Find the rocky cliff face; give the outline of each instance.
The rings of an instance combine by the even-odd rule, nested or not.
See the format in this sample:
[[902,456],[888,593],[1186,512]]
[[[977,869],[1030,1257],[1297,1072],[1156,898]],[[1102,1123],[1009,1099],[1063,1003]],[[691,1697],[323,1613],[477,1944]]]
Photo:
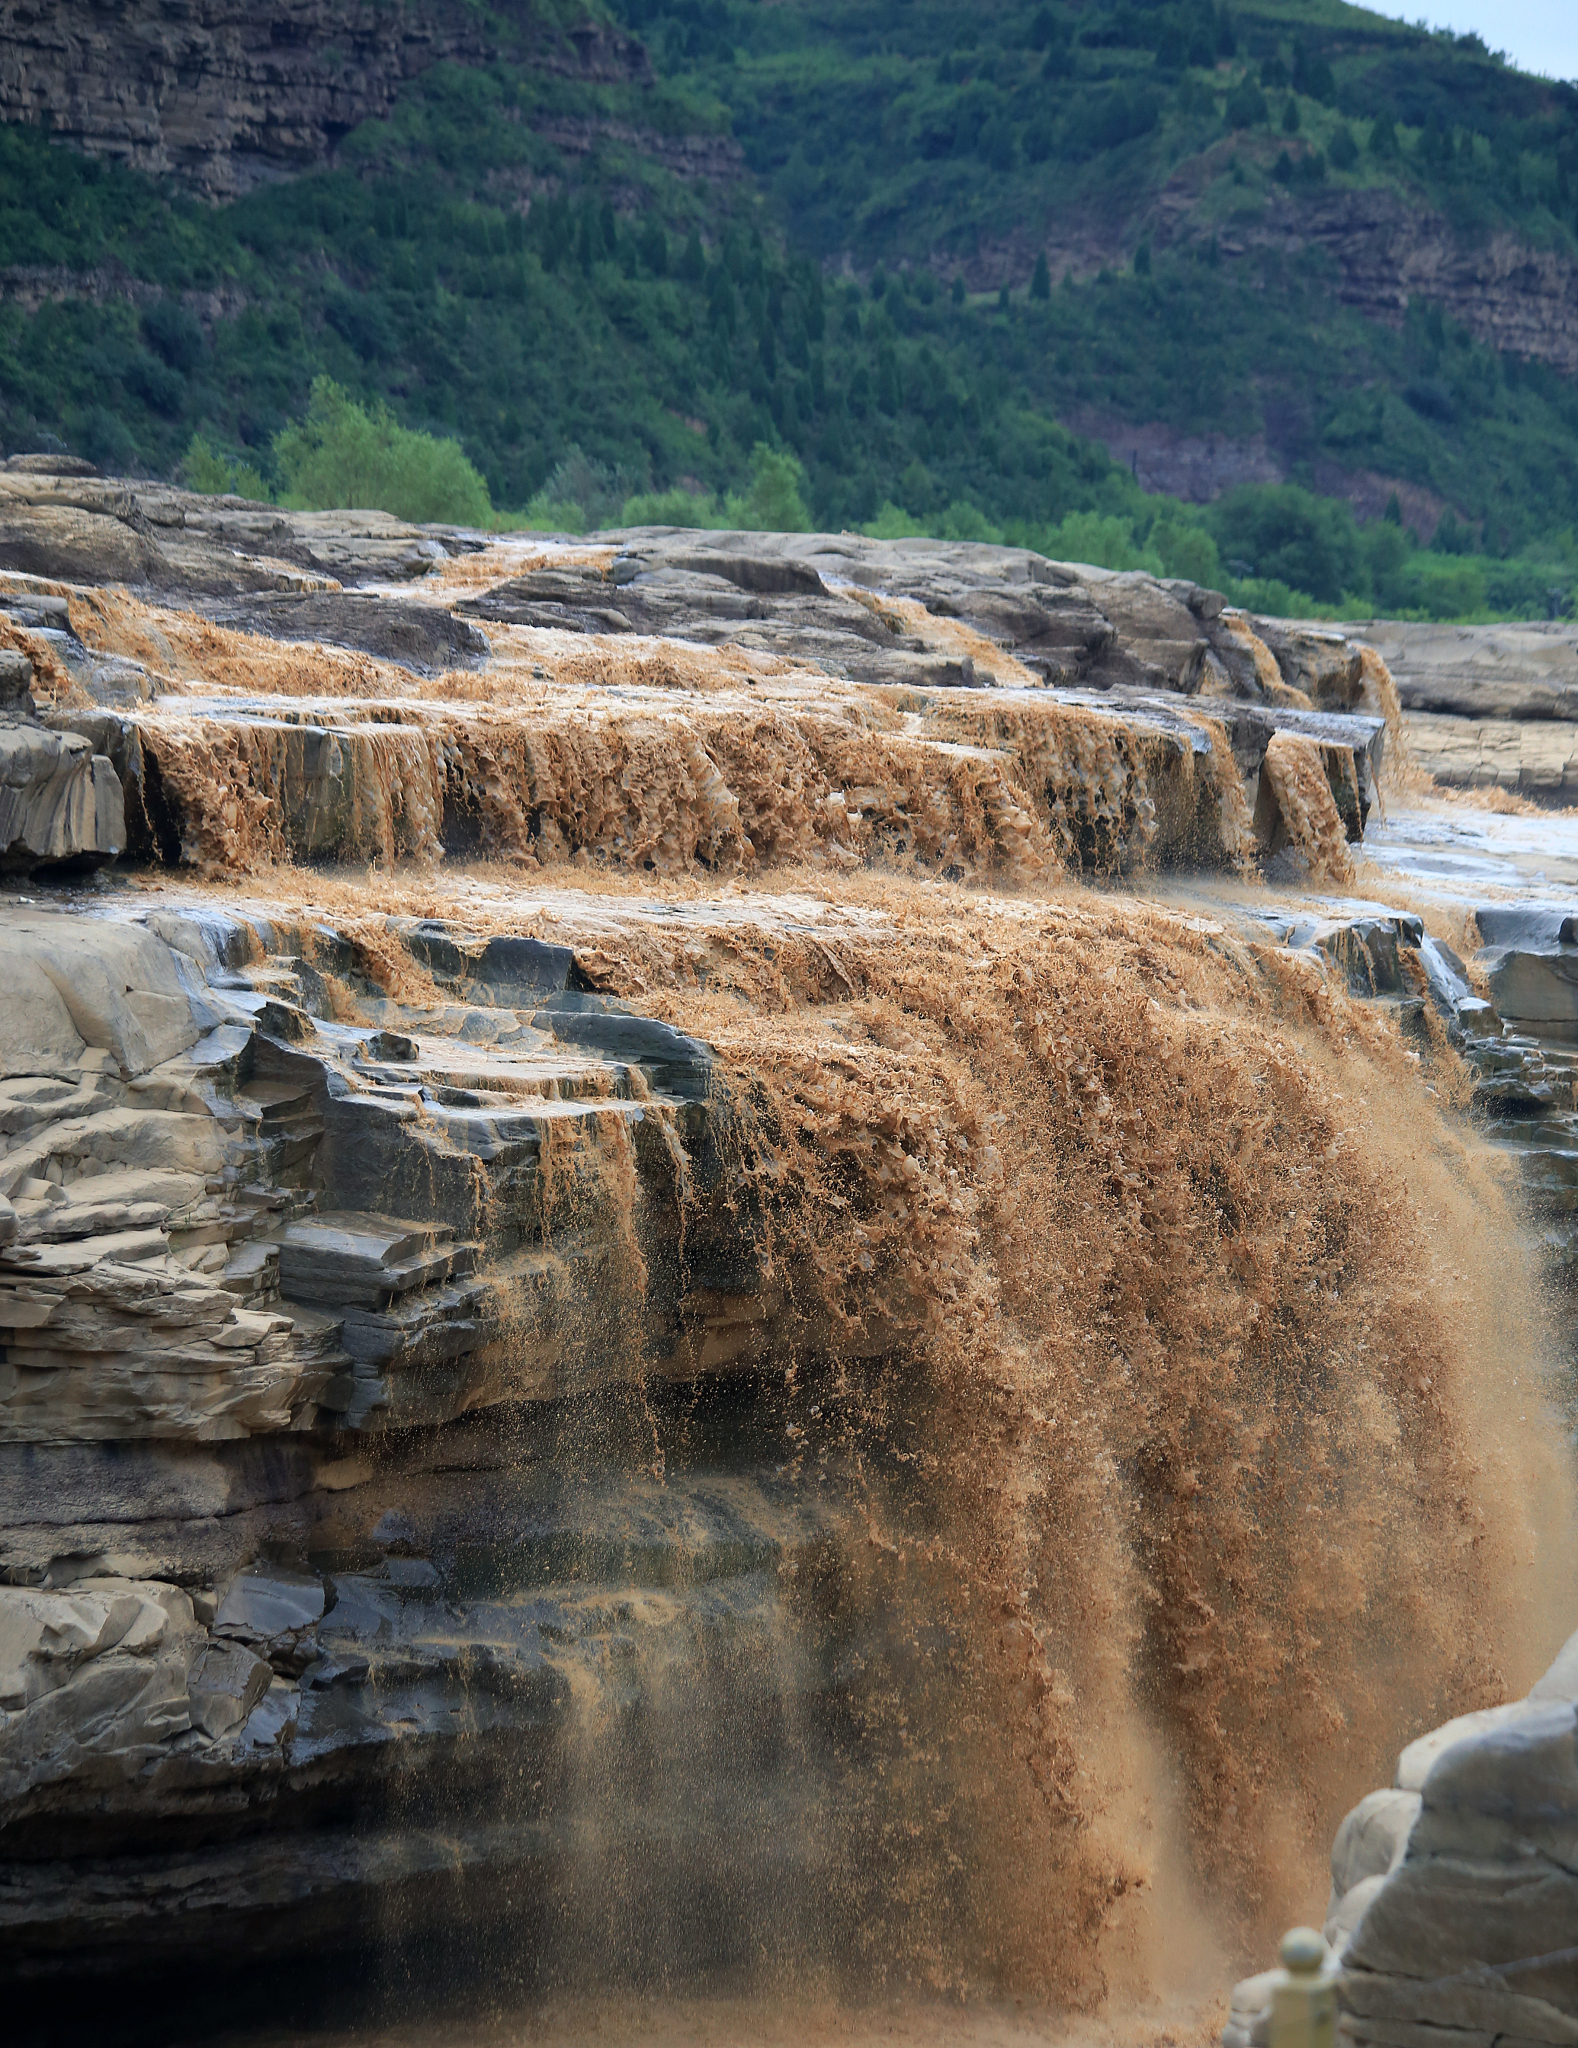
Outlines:
[[1496,788],[1551,806],[1570,806],[1578,794],[1578,627],[1558,621],[1464,627],[1370,621],[1353,629],[1385,657],[1396,682],[1410,753],[1420,766],[1445,786],[1468,789]]
[[1273,190],[1261,214],[1231,223],[1219,236],[1223,253],[1238,256],[1275,252],[1291,258],[1314,248],[1330,258],[1343,302],[1371,318],[1399,324],[1413,298],[1437,305],[1482,343],[1502,353],[1544,361],[1568,376],[1578,371],[1578,263],[1565,250],[1536,248],[1505,231],[1466,237],[1441,216],[1409,207],[1401,195],[1387,191],[1333,191],[1312,197],[1284,195]]
[[64,141],[154,174],[173,173],[215,199],[321,163],[339,139],[360,121],[386,112],[406,80],[441,60],[481,62],[511,47],[550,72],[601,80],[646,77],[646,58],[639,45],[604,23],[587,20],[564,28],[524,0],[484,13],[457,0],[419,6],[367,4],[367,0],[287,0],[260,9],[220,0],[178,10],[52,0],[9,0],[0,10],[0,119],[46,124]]
[[[50,2014],[63,1984],[310,1954],[415,1961],[497,1929],[488,1970],[545,1979],[781,1966],[1043,1987],[1089,2003],[1144,1907],[1143,1869],[1107,1815],[1152,1810],[1129,1768],[1162,1731],[1188,1838],[1178,1856],[1238,1929],[1282,1909],[1262,1872],[1295,1825],[1271,1789],[1318,1756],[1335,1789],[1295,1823],[1304,1844],[1329,1831],[1396,1729],[1487,1703],[1516,1630],[1477,1472],[1470,1371],[1504,1371],[1503,1305],[1533,1253],[1490,1195],[1466,1216],[1495,1269],[1434,1257],[1421,1218],[1464,1206],[1473,1170],[1418,1070],[1470,1085],[1538,1200],[1544,1244],[1571,1263],[1573,1089],[1568,925],[1481,929],[1496,949],[1468,968],[1407,913],[1338,900],[1369,827],[1399,715],[1385,667],[1346,636],[1246,619],[1208,591],[988,547],[642,529],[568,545],[200,498],[29,460],[0,473],[0,629],[22,751],[58,749],[124,800],[125,831],[10,846],[31,878],[0,918],[0,1957]],[[1390,1677],[1358,1698],[1330,1650],[1382,1614]]]

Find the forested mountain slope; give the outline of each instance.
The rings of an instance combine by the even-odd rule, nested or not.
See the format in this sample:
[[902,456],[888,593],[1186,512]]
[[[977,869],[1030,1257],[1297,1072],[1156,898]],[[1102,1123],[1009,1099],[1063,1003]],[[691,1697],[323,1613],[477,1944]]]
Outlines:
[[1473,40],[1426,34],[1331,0],[942,4],[942,0],[622,0],[613,10],[566,1],[201,0],[173,24],[162,8],[12,1],[0,21],[0,436],[12,450],[57,440],[103,465],[170,473],[195,436],[277,483],[273,443],[321,373],[415,426],[459,436],[499,503],[610,520],[632,493],[722,492],[741,485],[761,444],[797,457],[815,521],[1041,535],[1083,513],[1084,553],[1208,570],[1305,600],[1465,613],[1559,607],[1578,571],[1578,90],[1518,74]]

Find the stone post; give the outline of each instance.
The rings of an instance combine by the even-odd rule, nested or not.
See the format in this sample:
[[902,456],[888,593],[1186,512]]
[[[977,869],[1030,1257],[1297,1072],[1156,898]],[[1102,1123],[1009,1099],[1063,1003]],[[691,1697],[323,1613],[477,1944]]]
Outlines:
[[1295,1928],[1284,1936],[1279,1952],[1283,1968],[1272,1989],[1269,2048],[1335,2048],[1337,2008],[1335,1982],[1328,1968],[1328,1947],[1322,1935],[1309,1927]]

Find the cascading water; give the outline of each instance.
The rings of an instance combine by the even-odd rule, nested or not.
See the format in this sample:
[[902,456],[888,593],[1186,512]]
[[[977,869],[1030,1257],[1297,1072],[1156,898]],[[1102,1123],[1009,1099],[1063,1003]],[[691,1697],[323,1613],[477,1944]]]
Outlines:
[[[672,2033],[702,1990],[747,2039],[807,2013],[1009,2010],[1143,2040],[1145,2000],[1199,2034],[1233,1971],[1322,1904],[1332,1827],[1408,1735],[1525,1686],[1571,1623],[1574,1510],[1525,1218],[1463,1106],[1468,1007],[1435,1014],[1443,957],[1403,915],[1312,894],[1353,881],[1394,696],[1383,667],[1315,635],[1279,651],[1204,591],[1071,583],[1049,565],[970,557],[945,618],[913,597],[842,593],[785,545],[769,559],[662,565],[624,603],[649,622],[698,576],[708,605],[786,589],[857,682],[766,643],[720,650],[533,622],[532,606],[631,590],[589,560],[546,594],[501,560],[413,603],[484,592],[491,666],[428,679],[374,657],[275,641],[127,597],[72,598],[77,631],[164,690],[102,720],[149,872],[62,915],[16,906],[4,1121],[5,1454],[0,1937],[55,2025],[59,1982],[87,1958],[111,1985],[225,1965],[189,2033],[239,2031],[235,1967],[271,1972],[269,2026],[442,2042],[487,2028]],[[1011,653],[965,614],[1013,619]],[[144,2037],[170,2038],[169,2004],[148,2003]],[[897,554],[862,574],[918,577]]]

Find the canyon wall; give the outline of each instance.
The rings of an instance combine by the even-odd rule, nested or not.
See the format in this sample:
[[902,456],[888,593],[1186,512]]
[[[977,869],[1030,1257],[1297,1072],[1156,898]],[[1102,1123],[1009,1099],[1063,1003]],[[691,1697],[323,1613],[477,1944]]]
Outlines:
[[641,46],[606,23],[585,20],[564,26],[527,0],[515,0],[486,14],[457,0],[426,4],[369,4],[369,0],[287,0],[261,9],[221,0],[179,10],[59,0],[8,0],[0,10],[0,119],[45,125],[63,141],[156,175],[172,173],[213,199],[226,199],[262,181],[294,174],[326,160],[337,141],[362,120],[386,114],[406,81],[439,61],[484,62],[509,50],[546,72],[595,80],[647,78],[649,68]]

